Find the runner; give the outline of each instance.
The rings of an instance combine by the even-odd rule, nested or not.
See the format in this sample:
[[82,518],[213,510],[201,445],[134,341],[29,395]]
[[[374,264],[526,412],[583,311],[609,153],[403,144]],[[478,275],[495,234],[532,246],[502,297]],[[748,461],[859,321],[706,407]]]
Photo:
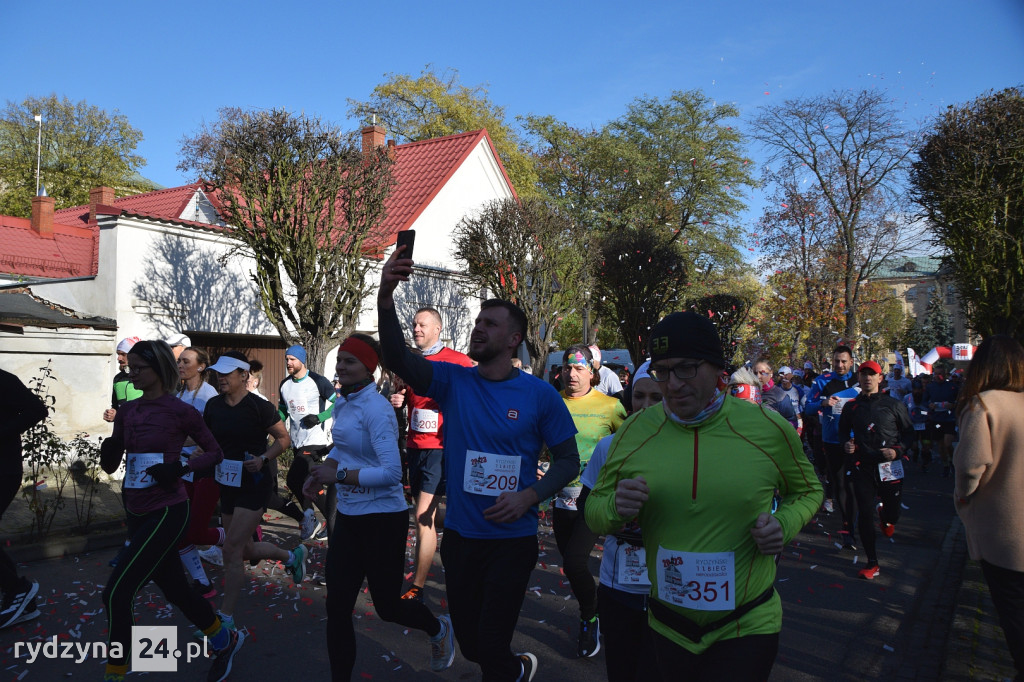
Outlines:
[[[222,605],[219,613],[228,628],[235,629],[234,615],[240,594],[245,586],[243,561],[269,559],[281,561],[292,575],[295,585],[301,585],[305,575],[306,548],[301,544],[290,552],[267,542],[254,542],[253,536],[260,522],[273,487],[270,462],[289,446],[289,436],[276,411],[270,403],[255,396],[247,389],[250,365],[245,355],[237,351],[227,351],[209,369],[217,373],[220,393],[207,403],[203,418],[225,454],[216,472],[216,480],[220,484],[222,520],[226,535],[222,550],[225,573]],[[267,435],[275,440],[267,447]]]
[[883,376],[881,366],[872,360],[861,364],[858,371],[861,394],[843,406],[838,432],[842,437],[853,434],[843,445],[846,461],[845,468],[851,480],[858,510],[858,530],[867,558],[867,567],[858,571],[859,578],[871,580],[879,575],[875,530],[876,496],[882,500],[877,510],[880,528],[885,537],[893,537],[901,508],[900,503],[904,473],[902,459],[905,450],[904,439],[909,438],[913,426],[904,404],[879,390]]
[[[22,448],[21,435],[47,418],[48,410],[42,400],[26,387],[18,377],[0,369],[0,413],[6,415],[0,429],[0,519],[22,485]],[[0,545],[0,588],[3,592],[3,599],[0,605],[0,629],[33,619],[40,615],[35,599],[39,586],[36,581],[19,576],[16,566]]]
[[[286,477],[287,486],[303,509],[303,519],[301,523],[301,536],[303,541],[313,538],[323,526],[316,518],[313,506],[317,507],[325,519],[329,535],[333,533],[333,525],[336,512],[335,486],[329,484],[325,494],[320,494],[310,502],[304,499],[302,489],[311,467],[321,462],[330,449],[328,434],[323,424],[330,416],[335,396],[335,390],[330,380],[306,368],[307,354],[301,345],[293,345],[286,350],[286,368],[289,376],[280,383],[278,412],[282,421],[289,423],[293,459]],[[292,517],[294,510],[278,510]],[[287,507],[295,507],[291,502]]]
[[[189,502],[180,477],[190,471],[215,465],[222,457],[221,449],[198,412],[173,396],[180,379],[172,352],[164,341],[138,341],[128,353],[128,367],[133,384],[143,393],[141,397],[125,404],[115,417],[113,435],[101,443],[101,466],[110,475],[119,469],[127,451],[124,496],[130,540],[104,588],[103,598],[108,620],[108,645],[118,643],[124,656],[107,660],[104,682],[124,682],[131,658],[131,628],[134,624],[134,602],[137,592],[152,579],[168,601],[176,607],[207,636],[216,653],[207,680],[225,680],[230,672],[233,658],[244,642],[244,635],[224,627],[208,602],[189,588],[174,549],[188,526]],[[204,451],[185,464],[180,462],[180,452],[187,438],[192,438]]]
[[892,371],[892,376],[888,381],[888,391],[889,395],[901,401],[903,397],[911,392],[912,388],[912,384],[911,380],[903,375],[903,366],[898,364],[893,366]]
[[[580,479],[576,478],[560,491],[554,500],[553,529],[559,551],[562,556],[564,573],[579,604],[580,618],[577,646],[577,656],[582,658],[595,656],[600,650],[600,623],[597,612],[597,594],[594,579],[588,564],[590,555],[598,536],[589,529],[576,506],[585,499]],[[625,409],[619,400],[595,389],[600,379],[594,366],[590,349],[581,343],[569,347],[563,355],[562,378],[566,385],[561,394],[577,428],[576,441],[583,472],[587,467],[593,450],[598,441],[617,430],[626,417]]]
[[[605,663],[609,682],[645,682],[659,677],[651,631],[648,624],[647,604],[651,586],[648,576],[642,534],[637,523],[628,523],[616,532],[605,534],[600,570],[600,584],[598,588],[598,607],[604,618],[601,633],[604,639]],[[631,399],[633,412],[662,404],[661,387],[651,379],[648,373],[649,361],[639,367],[631,382]],[[580,513],[584,515],[586,498],[596,484],[614,437],[609,434],[598,443],[581,478]]]
[[104,411],[103,419],[108,422],[113,422],[118,408],[126,402],[138,398],[142,393],[134,387],[127,372],[127,353],[139,339],[138,337],[126,337],[119,342],[116,349],[116,356],[120,371],[114,376],[111,398],[111,407]]
[[180,333],[176,333],[167,339],[166,341],[171,348],[174,356],[177,361],[180,357],[183,351],[191,346],[191,340],[187,335]]
[[[601,352],[598,346],[595,344],[589,346],[593,360],[594,366],[599,375],[599,380],[596,387],[598,391],[610,396],[619,397],[623,391],[623,386],[618,376],[610,369],[602,365],[602,357]],[[563,375],[562,379],[563,383],[565,379]]]
[[[721,388],[725,363],[717,331],[709,319],[690,311],[668,315],[652,329],[650,376],[663,387],[663,404],[634,414],[616,433],[608,457],[585,507],[586,520],[595,533],[617,532],[625,523],[638,519],[648,554],[648,576],[652,584],[649,617],[662,679],[767,680],[777,652],[781,625],[781,601],[773,586],[777,569],[774,558],[810,519],[821,503],[821,487],[802,451],[797,435],[777,413],[725,395]],[[776,489],[782,498],[775,514],[771,513]]]
[[[179,546],[179,555],[183,565],[195,582],[194,586],[205,599],[212,599],[217,593],[203,567],[196,544],[218,546],[223,545],[225,537],[223,528],[210,528],[209,524],[220,496],[220,491],[211,467],[185,477],[185,485],[190,504],[190,513],[188,529]],[[205,379],[210,362],[205,350],[189,347],[180,352],[176,361],[181,382],[177,397],[203,414],[207,402],[218,393]],[[199,449],[190,439],[182,449],[182,461],[187,463],[192,456],[198,453]]]
[[382,620],[421,630],[431,636],[431,670],[438,672],[450,667],[454,658],[452,627],[447,615],[436,619],[420,600],[401,598],[409,517],[401,481],[401,460],[398,448],[398,423],[391,403],[377,392],[372,376],[380,361],[378,344],[368,335],[353,334],[339,346],[336,370],[341,389],[334,406],[334,445],[323,464],[312,468],[303,489],[306,496],[315,496],[323,486],[337,483],[339,490],[336,528],[330,539],[326,564],[327,586],[327,640],[332,676],[334,681],[350,680],[356,659],[356,640],[353,622],[353,607],[365,579],[377,614]]
[[798,434],[802,433],[803,425],[801,414],[803,406],[802,395],[794,383],[794,372],[789,366],[783,366],[778,371],[779,382],[765,392],[762,401],[764,406],[777,412],[795,428]]
[[[470,368],[418,358],[405,346],[393,299],[394,288],[412,274],[412,260],[400,257],[403,246],[384,263],[378,297],[378,315],[385,362],[419,394],[435,399],[446,416],[445,444],[448,510],[441,554],[446,574],[447,595],[454,632],[464,658],[481,665],[483,680],[533,680],[539,663],[533,653],[513,654],[511,643],[529,579],[538,557],[537,502],[552,496],[579,474],[579,461],[571,416],[557,392],[548,384],[511,366],[511,359],[528,329],[525,314],[511,302],[493,299],[483,302],[471,336],[469,357],[479,364]],[[535,481],[539,453],[546,443],[553,462],[543,479]]]
[[854,398],[859,392],[852,356],[852,350],[847,346],[841,345],[834,348],[832,371],[821,374],[814,381],[811,392],[805,403],[805,412],[818,416],[821,428],[822,450],[826,480],[825,510],[831,508],[833,499],[838,506],[842,521],[841,532],[844,549],[856,550],[853,538],[854,501],[851,482],[844,474],[845,457],[838,430],[839,416],[845,403]]
[[957,399],[957,386],[946,378],[942,370],[937,370],[932,379],[925,387],[924,399],[928,409],[928,423],[927,430],[932,441],[939,453],[943,468],[942,474],[943,478],[949,477],[951,472],[951,459],[956,425],[954,409]]
[[[402,598],[423,600],[423,588],[436,551],[439,502],[445,493],[443,436],[443,415],[434,400],[417,394],[407,387],[392,393],[390,403],[397,408],[408,405],[408,434],[406,439],[407,467],[411,494],[414,498],[417,542],[413,584]],[[467,367],[472,364],[467,356],[444,346],[440,339],[442,324],[440,313],[435,308],[425,307],[416,311],[413,321],[413,342],[428,360],[435,362],[444,361]]]

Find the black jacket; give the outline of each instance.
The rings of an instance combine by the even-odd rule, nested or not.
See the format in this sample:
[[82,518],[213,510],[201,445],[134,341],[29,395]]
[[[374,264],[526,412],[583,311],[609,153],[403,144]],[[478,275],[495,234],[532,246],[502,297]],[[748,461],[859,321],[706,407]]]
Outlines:
[[839,422],[839,443],[846,443],[851,432],[857,448],[855,453],[846,458],[865,463],[879,463],[887,461],[881,454],[881,448],[891,448],[897,452],[897,457],[903,457],[908,433],[913,429],[906,407],[902,402],[886,394],[878,393],[868,395],[862,394],[844,406]]

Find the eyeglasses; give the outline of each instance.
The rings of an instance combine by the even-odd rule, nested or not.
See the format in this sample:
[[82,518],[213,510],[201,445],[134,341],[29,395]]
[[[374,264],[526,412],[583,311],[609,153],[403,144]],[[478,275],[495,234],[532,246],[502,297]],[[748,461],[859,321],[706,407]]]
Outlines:
[[762,375],[772,375],[772,371],[770,370],[759,370],[758,372],[757,370],[757,374]]
[[674,375],[678,379],[683,380],[695,378],[699,367],[706,362],[702,360],[696,363],[679,363],[670,368],[659,368],[652,365],[648,371],[650,378],[657,383],[662,383],[667,381],[670,375]]
[[152,369],[148,365],[134,366],[129,364],[127,368],[127,373],[131,375],[132,374],[137,374],[147,369]]

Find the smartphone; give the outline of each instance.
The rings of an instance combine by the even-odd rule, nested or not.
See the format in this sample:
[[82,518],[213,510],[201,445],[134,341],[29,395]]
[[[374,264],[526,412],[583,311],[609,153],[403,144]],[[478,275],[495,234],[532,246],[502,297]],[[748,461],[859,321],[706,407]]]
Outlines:
[[415,230],[410,229],[401,231],[397,234],[396,250],[403,245],[407,247],[400,255],[401,258],[405,258],[412,259],[415,240]]

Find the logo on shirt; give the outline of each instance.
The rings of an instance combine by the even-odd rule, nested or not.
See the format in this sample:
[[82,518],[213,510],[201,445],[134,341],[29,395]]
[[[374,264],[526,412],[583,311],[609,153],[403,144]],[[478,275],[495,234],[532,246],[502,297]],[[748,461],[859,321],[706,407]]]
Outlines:
[[507,418],[513,420],[518,420],[519,411],[515,409],[509,409],[507,413]]

